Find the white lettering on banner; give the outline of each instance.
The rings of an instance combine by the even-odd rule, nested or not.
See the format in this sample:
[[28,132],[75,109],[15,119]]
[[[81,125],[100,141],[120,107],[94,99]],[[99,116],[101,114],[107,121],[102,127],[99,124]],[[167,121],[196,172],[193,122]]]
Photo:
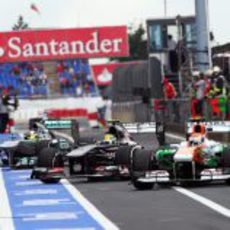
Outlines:
[[[18,37],[11,37],[13,38],[9,39],[8,43],[9,47],[11,50],[10,50],[8,55],[10,56],[8,57],[14,58],[18,58],[21,54],[21,50],[19,46],[18,46],[21,42],[21,39]],[[13,52],[12,52],[10,51],[15,51]],[[17,53],[13,53],[15,52],[16,52]],[[17,44],[18,42],[18,45]]]
[[93,53],[97,53],[99,52],[98,45],[98,33],[96,32],[94,33],[93,34],[93,39],[89,41],[86,45],[85,49],[87,50],[85,51],[91,54]]
[[37,43],[36,45],[35,43],[35,48],[37,51],[37,55],[39,56],[43,55],[44,56],[48,56],[49,54],[48,48],[46,44],[47,43]]
[[111,52],[112,50],[112,46],[111,48],[112,44],[112,41],[107,39],[106,39],[102,41],[101,44],[101,48],[102,52],[107,53]]
[[57,190],[53,189],[30,189],[32,190],[18,191],[17,191],[13,193],[17,196],[34,195],[50,195],[57,194]]
[[74,203],[69,200],[71,199],[33,199],[31,200],[27,200],[23,201],[22,205],[25,206],[47,206],[56,205],[65,204],[69,204]]
[[121,50],[120,44],[122,43],[122,39],[115,39],[113,40],[114,52],[120,52]]
[[62,55],[66,55],[70,53],[69,46],[68,42],[64,41],[60,43],[59,48],[59,54]]
[[29,43],[25,43],[18,37],[13,37],[9,39],[8,44],[9,48],[8,53],[9,58],[18,58],[21,56],[26,58],[31,57],[47,56],[51,55],[55,56],[60,55],[85,54],[85,53],[92,54],[96,54],[101,52],[106,54],[112,52],[116,53],[121,51],[122,39],[105,39],[99,40],[98,32],[93,32],[91,39],[85,42],[78,40],[69,42],[65,41],[61,41],[59,42],[53,39],[49,43],[41,42],[33,44]]
[[0,57],[4,56],[5,52],[3,48],[1,46],[0,48]]
[[71,212],[53,212],[51,213],[46,213],[28,214],[27,216],[23,217],[23,221],[44,221],[61,220],[70,220],[77,219],[79,218],[77,213]]
[[33,48],[31,44],[30,43],[26,43],[23,47],[23,56],[25,57],[29,57],[34,56]]
[[78,54],[76,53],[84,54],[85,53],[84,49],[84,45],[83,42],[79,41],[73,41],[72,43],[71,41],[71,46],[72,54]]
[[51,54],[54,55],[58,55],[57,49],[56,49],[58,45],[58,44],[59,43],[54,40],[50,40],[52,41],[48,44],[50,44]]

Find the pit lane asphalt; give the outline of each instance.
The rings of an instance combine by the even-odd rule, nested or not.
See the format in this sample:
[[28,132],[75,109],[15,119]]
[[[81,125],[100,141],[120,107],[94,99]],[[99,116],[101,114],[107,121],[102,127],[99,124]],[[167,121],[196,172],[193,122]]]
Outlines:
[[[128,181],[112,181],[91,183],[81,179],[71,179],[70,182],[91,202],[106,216],[122,230],[172,230],[176,229],[187,230],[230,230],[230,219],[218,213],[198,202],[178,192],[174,189],[170,187],[164,187],[156,186],[153,190],[147,191],[136,191]],[[224,184],[213,184],[200,186],[202,185],[186,188],[186,189],[211,200],[229,209],[230,209],[230,188]],[[141,138],[138,142],[144,145],[148,148],[154,147],[156,143],[154,138],[150,135]],[[173,143],[178,142],[178,139],[168,138],[168,143]],[[92,135],[96,137],[101,136],[100,132],[94,132]],[[88,136],[92,133],[86,132],[84,136]]]
[[[105,215],[121,229],[128,230],[148,230],[152,229],[157,230],[172,230],[176,229],[187,230],[230,230],[230,219],[218,213],[198,202],[178,192],[174,189],[170,187],[164,187],[156,186],[153,190],[147,191],[136,191],[128,181],[118,181],[96,182],[92,183],[77,179],[70,180],[70,182],[91,202]],[[229,209],[230,209],[230,187],[224,184],[213,184],[211,185],[202,185],[186,188],[186,189],[211,200]],[[151,136],[143,141],[150,147],[149,143],[154,143]],[[169,138],[168,143],[175,143],[175,140]]]

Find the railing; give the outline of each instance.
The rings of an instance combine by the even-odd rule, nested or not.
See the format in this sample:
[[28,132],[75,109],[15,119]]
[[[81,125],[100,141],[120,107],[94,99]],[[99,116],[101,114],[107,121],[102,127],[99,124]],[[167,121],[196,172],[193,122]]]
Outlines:
[[219,100],[221,98],[207,99],[203,100],[200,114],[196,114],[198,109],[197,108],[197,102],[188,98],[177,98],[179,99],[167,100],[153,100],[152,103],[144,104],[142,101],[128,102],[113,103],[112,109],[112,113],[113,119],[118,119],[122,121],[129,122],[135,122],[152,121],[156,119],[160,120],[164,119],[167,123],[176,123],[183,124],[191,118],[197,116],[197,117],[202,116],[206,121],[213,120],[230,120],[230,101],[228,100],[223,101]]

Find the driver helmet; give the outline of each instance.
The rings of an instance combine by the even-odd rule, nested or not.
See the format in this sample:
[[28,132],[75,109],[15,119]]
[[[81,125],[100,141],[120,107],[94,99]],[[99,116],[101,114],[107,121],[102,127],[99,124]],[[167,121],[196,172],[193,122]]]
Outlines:
[[192,135],[190,136],[188,142],[189,140],[189,146],[195,146],[203,144],[205,140],[204,136],[200,135]]
[[112,134],[105,134],[103,140],[104,143],[111,144],[115,144],[117,140],[117,138]]
[[37,140],[39,138],[37,133],[34,131],[29,131],[29,132],[25,134],[25,139],[28,140]]

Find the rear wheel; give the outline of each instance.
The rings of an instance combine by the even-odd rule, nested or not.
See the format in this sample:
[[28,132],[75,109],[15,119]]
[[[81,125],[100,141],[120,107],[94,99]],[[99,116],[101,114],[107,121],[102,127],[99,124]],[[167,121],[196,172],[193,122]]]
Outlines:
[[16,148],[14,155],[18,157],[23,156],[35,156],[36,154],[36,143],[30,142],[32,143],[20,142]]
[[136,149],[133,154],[131,176],[134,187],[139,190],[149,190],[153,188],[154,184],[155,183],[149,182],[149,183],[137,181],[139,180],[137,179],[143,176],[144,176],[146,171],[153,169],[151,166],[152,166],[153,156],[153,152],[150,150]]
[[133,154],[132,163],[132,171],[144,172],[152,169],[151,164],[152,166],[153,156],[153,151],[149,150],[140,149],[136,149]]
[[52,184],[59,183],[61,179],[62,178],[48,178],[44,179],[40,178],[41,181],[46,184]]
[[130,166],[130,158],[131,152],[134,147],[135,146],[122,146],[120,147],[119,147],[115,155],[115,164],[118,165],[126,166]]
[[57,149],[48,147],[43,149],[39,152],[37,163],[37,167],[53,168],[54,167],[61,167],[63,166],[62,157],[59,155],[57,155]]
[[222,156],[222,163],[224,168],[230,168],[230,147],[229,147],[225,149]]
[[137,181],[137,179],[135,179],[134,181],[133,179],[133,184],[136,189],[139,190],[149,190],[153,189],[154,183],[145,183]]
[[[229,147],[225,149],[222,156],[221,160],[221,164],[225,171],[226,169],[228,174],[229,172],[230,174],[230,147]],[[228,179],[225,181],[227,185],[230,185],[230,179]]]
[[230,179],[228,179],[224,182],[226,182],[226,184],[230,186]]
[[39,156],[40,150],[41,152],[44,148],[48,148],[50,141],[51,140],[41,140],[37,142],[36,147],[36,151]]

